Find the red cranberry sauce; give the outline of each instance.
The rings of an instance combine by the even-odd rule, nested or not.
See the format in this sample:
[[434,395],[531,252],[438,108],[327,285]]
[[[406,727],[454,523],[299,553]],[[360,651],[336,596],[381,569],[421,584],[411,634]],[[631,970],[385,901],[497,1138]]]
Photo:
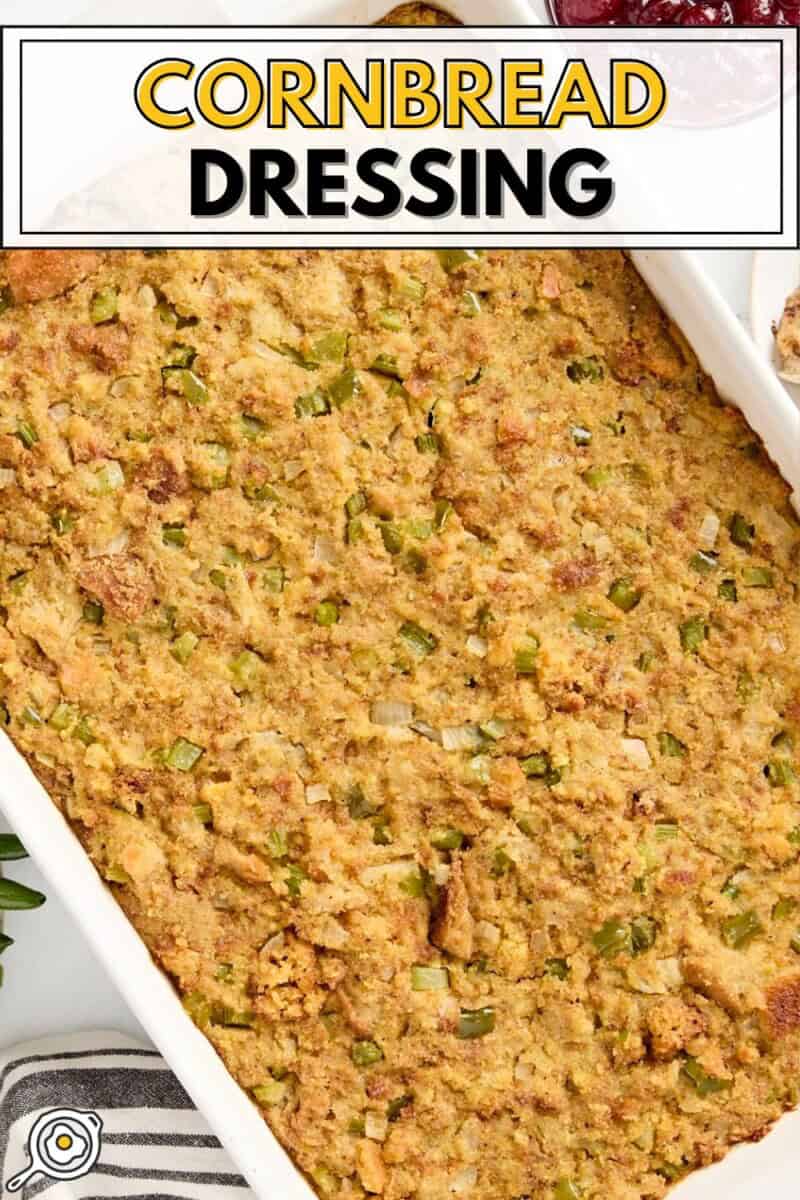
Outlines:
[[573,26],[583,25],[684,26],[709,27],[734,25],[755,26],[800,26],[800,0],[551,0],[557,22],[562,25]]

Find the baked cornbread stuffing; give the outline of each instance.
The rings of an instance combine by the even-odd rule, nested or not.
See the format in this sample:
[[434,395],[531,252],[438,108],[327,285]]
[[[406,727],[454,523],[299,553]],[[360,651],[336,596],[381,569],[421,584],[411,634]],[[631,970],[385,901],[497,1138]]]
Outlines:
[[9,252],[0,266],[0,690],[2,726],[39,776],[196,1020],[321,1198],[397,1200],[650,1200],[739,1141],[759,1138],[796,1099],[800,1059],[800,880],[798,524],[786,486],[739,412],[722,404],[691,351],[620,252]]
[[775,330],[776,340],[781,366],[780,373],[783,378],[792,383],[800,383],[800,289],[796,289],[787,299],[780,323]]
[[379,25],[457,26],[461,23],[441,9],[427,4],[413,2],[399,5],[379,21]]

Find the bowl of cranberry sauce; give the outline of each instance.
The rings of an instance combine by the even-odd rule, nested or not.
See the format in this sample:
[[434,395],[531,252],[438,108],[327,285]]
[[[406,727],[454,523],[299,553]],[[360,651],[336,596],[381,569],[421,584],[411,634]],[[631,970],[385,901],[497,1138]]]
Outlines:
[[800,26],[800,0],[549,0],[552,16],[557,24],[567,26],[671,26],[698,27],[741,26]]

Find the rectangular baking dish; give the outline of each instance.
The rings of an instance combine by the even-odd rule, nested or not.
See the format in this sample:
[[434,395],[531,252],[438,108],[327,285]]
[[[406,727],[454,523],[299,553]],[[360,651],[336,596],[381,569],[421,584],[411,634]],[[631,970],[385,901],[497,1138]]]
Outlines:
[[[214,1050],[186,1015],[180,1001],[91,864],[76,837],[5,734],[0,734],[0,806],[47,878],[51,890],[69,910],[128,1003],[250,1183],[259,1200],[313,1200],[313,1195],[249,1100],[227,1072]],[[797,498],[800,487],[800,414],[718,292],[689,255],[674,251],[633,252],[633,262],[672,318],[684,332],[724,398],[740,408],[755,431],[759,433]],[[676,1189],[676,1200],[761,1200],[765,1194],[792,1195],[797,1182],[799,1112],[784,1117],[762,1143],[737,1149],[720,1164],[696,1174]]]

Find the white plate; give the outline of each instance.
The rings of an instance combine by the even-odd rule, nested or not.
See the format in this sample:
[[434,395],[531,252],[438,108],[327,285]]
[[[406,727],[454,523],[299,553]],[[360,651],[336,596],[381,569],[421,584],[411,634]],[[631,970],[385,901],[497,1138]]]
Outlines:
[[[750,304],[751,331],[758,349],[768,363],[777,371],[779,363],[773,331],[773,324],[779,323],[787,296],[800,286],[800,251],[790,250],[763,250],[755,253],[753,263]],[[796,404],[800,407],[800,385],[780,381]]]
[[[247,24],[262,25],[269,23],[278,25],[317,24],[343,25],[358,24],[368,25],[382,18],[405,0],[285,0],[266,9],[263,0],[219,0],[220,5],[231,22],[242,25]],[[545,0],[427,0],[467,24],[509,25],[527,25],[550,24]]]

